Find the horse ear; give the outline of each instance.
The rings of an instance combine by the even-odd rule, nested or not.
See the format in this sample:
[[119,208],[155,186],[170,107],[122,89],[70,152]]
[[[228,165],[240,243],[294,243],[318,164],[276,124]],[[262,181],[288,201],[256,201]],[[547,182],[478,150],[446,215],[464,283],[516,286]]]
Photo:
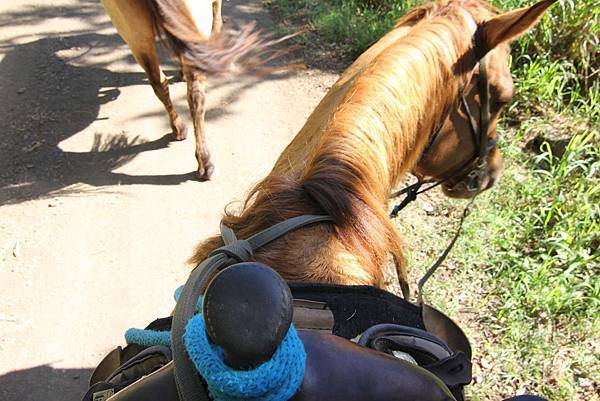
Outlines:
[[517,38],[535,25],[541,18],[542,14],[557,0],[543,0],[530,7],[526,7],[501,14],[487,21],[479,27],[482,49],[484,54],[490,51],[503,42],[511,41]]

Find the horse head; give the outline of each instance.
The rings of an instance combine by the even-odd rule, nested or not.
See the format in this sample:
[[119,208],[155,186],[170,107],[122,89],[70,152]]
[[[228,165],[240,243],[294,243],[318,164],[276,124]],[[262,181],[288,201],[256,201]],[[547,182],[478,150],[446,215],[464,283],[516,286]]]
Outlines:
[[[473,45],[470,52],[466,53],[456,70],[464,74],[462,87],[459,96],[453,99],[444,119],[432,136],[414,171],[420,180],[433,180],[442,183],[443,190],[446,195],[457,198],[469,198],[493,186],[501,177],[503,170],[503,160],[498,148],[497,122],[502,110],[511,101],[513,94],[513,83],[509,67],[509,43],[517,38],[537,23],[544,12],[556,0],[544,0],[534,5],[502,14],[496,13],[483,3],[476,0],[461,2],[463,8],[473,22],[472,41]],[[437,7],[442,7],[445,2],[439,2]],[[464,68],[469,65],[474,68]]]
[[[396,262],[399,278],[406,279],[406,264],[400,235],[389,218],[388,201],[390,193],[410,170],[422,180],[432,180],[444,185],[445,193],[454,197],[471,197],[492,185],[501,175],[502,161],[497,145],[496,123],[502,108],[512,97],[512,83],[508,67],[508,43],[534,25],[554,0],[543,0],[532,7],[501,14],[495,13],[481,0],[440,0],[413,10],[400,20],[396,27],[365,52],[346,70],[313,112],[304,126],[280,156],[270,174],[251,191],[241,211],[227,214],[222,220],[243,239],[285,219],[304,214],[317,214],[330,216],[334,225],[321,224],[286,235],[286,240],[260,250],[256,255],[257,260],[271,266],[287,280],[322,283],[384,285],[383,267],[390,253]],[[191,261],[198,264],[223,242],[221,238],[215,237],[201,243]]]

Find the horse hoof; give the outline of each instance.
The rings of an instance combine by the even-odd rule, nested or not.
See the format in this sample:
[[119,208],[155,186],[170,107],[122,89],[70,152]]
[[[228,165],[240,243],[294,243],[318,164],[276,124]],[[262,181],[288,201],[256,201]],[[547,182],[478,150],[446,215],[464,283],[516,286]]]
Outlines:
[[174,140],[179,141],[185,140],[190,132],[191,132],[191,129],[189,128],[185,128],[184,126],[184,128],[177,130],[173,131],[173,136]]
[[206,162],[203,167],[199,167],[198,172],[200,181],[206,181],[210,180],[214,171],[214,165],[210,162]]

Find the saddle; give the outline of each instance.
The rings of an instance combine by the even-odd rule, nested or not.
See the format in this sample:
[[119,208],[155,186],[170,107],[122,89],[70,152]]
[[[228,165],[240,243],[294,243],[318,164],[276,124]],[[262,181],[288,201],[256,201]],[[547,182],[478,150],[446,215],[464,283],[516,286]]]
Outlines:
[[[242,367],[251,366],[270,356],[281,340],[281,334],[293,322],[306,353],[306,366],[301,386],[291,400],[329,400],[434,401],[463,400],[463,387],[471,381],[471,348],[466,337],[457,325],[439,311],[426,305],[416,306],[399,297],[372,287],[291,283],[288,287],[272,269],[258,263],[239,263],[229,267],[213,280],[205,292],[204,299],[212,301],[203,310],[204,317],[214,322],[212,336],[223,347],[227,361]],[[92,374],[90,388],[82,401],[181,401],[176,382],[172,350],[168,346],[131,344],[124,348],[118,347],[105,357]],[[169,317],[155,320],[146,329],[159,332],[171,330],[173,319]],[[198,373],[197,380],[205,391],[200,400],[211,400],[206,384]],[[240,321],[240,304],[244,304],[245,317]],[[261,300],[278,300],[280,304],[266,303]],[[267,320],[272,330],[265,330]]]
[[[471,349],[468,339],[457,325],[440,311],[422,303],[416,305],[385,291],[373,287],[292,283],[286,283],[275,271],[263,264],[249,261],[255,249],[300,226],[331,220],[323,216],[301,216],[280,223],[246,240],[237,240],[231,231],[222,226],[225,246],[218,249],[194,270],[180,293],[174,316],[155,320],[142,332],[151,334],[111,351],[100,363],[91,376],[89,389],[82,401],[153,401],[270,400],[314,401],[318,400],[389,401],[464,401],[464,387],[472,381]],[[206,359],[213,352],[218,359]]]

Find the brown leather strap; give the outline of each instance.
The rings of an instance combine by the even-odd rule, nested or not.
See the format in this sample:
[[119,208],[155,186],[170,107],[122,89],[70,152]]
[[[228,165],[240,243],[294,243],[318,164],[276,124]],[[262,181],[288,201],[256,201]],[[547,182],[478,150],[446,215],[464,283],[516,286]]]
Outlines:
[[299,299],[294,299],[294,304],[293,323],[297,329],[315,330],[328,333],[332,333],[335,322],[334,316],[332,311],[328,309],[325,302],[321,302]]

